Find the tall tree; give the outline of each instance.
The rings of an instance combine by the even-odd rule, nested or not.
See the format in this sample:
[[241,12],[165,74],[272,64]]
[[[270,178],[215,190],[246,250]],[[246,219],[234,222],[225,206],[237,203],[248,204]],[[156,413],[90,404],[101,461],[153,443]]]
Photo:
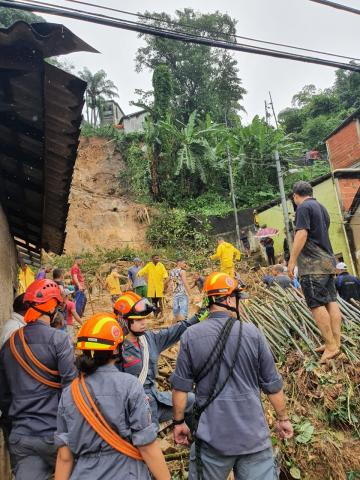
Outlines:
[[279,113],[279,119],[286,133],[292,133],[296,139],[303,142],[308,150],[315,149],[319,150],[326,156],[326,148],[324,140],[339,124],[358,108],[360,108],[360,73],[351,71],[337,70],[335,83],[329,88],[322,90],[317,90],[314,85],[306,85],[300,92],[293,96],[292,104],[293,108],[288,108]]
[[[187,124],[190,114],[196,110],[203,119],[208,112],[215,122],[223,122],[226,113],[230,115],[235,114],[242,108],[240,103],[246,91],[241,85],[241,81],[238,75],[237,63],[233,56],[224,50],[170,40],[143,34],[146,45],[138,50],[136,59],[138,72],[146,68],[153,70],[159,65],[165,64],[169,67],[174,83],[174,107],[176,118]],[[174,18],[165,13],[156,13],[144,12],[157,20],[141,20],[155,27],[164,26],[164,21],[175,22],[174,27],[166,23],[166,28],[184,32],[227,40],[233,40],[236,32],[236,23],[229,15],[218,12],[211,14],[200,14],[191,9],[184,9],[183,11],[177,10]],[[145,97],[149,99],[149,92],[141,92]]]
[[87,110],[87,121],[94,126],[96,126],[101,118],[103,107],[105,101],[113,98],[118,97],[117,88],[113,82],[107,78],[107,74],[104,70],[100,70],[92,74],[90,70],[85,66],[82,71],[79,72],[79,76],[85,81],[87,82],[87,87],[85,95]]
[[337,70],[336,75],[336,79],[334,87],[337,94],[342,105],[346,109],[355,109],[360,108],[360,73],[351,71]]
[[154,96],[154,104],[151,110],[151,118],[148,122],[147,135],[147,145],[148,150],[151,155],[150,163],[151,181],[151,187],[152,193],[155,199],[159,197],[160,189],[160,184],[159,165],[161,158],[161,152],[164,147],[166,140],[163,134],[163,130],[158,128],[158,122],[169,116],[171,108],[171,103],[173,96],[173,84],[171,72],[167,66],[162,64],[157,66],[154,70],[152,81]]

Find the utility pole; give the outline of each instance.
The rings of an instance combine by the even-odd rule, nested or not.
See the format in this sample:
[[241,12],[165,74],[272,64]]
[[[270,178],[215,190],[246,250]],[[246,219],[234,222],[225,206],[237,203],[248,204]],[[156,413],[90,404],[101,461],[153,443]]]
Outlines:
[[[280,157],[277,149],[274,154],[275,155],[275,159],[277,175],[282,207],[283,213],[284,222],[289,251],[291,251],[292,245],[292,238],[290,230],[289,212],[288,211],[287,202],[284,185],[283,178],[283,174],[281,168]],[[278,129],[278,124],[277,117],[275,113],[271,92],[269,90],[270,101],[276,126]]]
[[232,160],[229,148],[227,145],[228,168],[229,170],[230,188],[231,194],[233,207],[236,233],[237,247],[240,248],[240,231],[238,219],[236,200],[235,196],[234,185],[233,175],[232,164]]
[[289,216],[286,197],[283,180],[283,174],[281,168],[279,152],[276,149],[275,154],[275,158],[277,174],[280,193],[281,199],[282,208],[287,240],[289,248],[289,251],[291,251],[292,245],[292,237],[290,231],[290,225]]
[[270,104],[272,108],[273,115],[276,126],[277,130],[278,128],[278,122],[276,114],[274,108],[274,106],[271,93],[269,90]]
[[265,107],[265,120],[268,126],[270,124],[269,120],[270,118],[270,114],[269,114],[267,101],[266,100],[264,101]]
[[[234,216],[236,233],[236,238],[237,248],[240,249],[240,230],[239,226],[237,209],[235,193],[234,188],[234,184],[232,164],[232,159],[229,147],[228,143],[226,147],[227,153],[229,174],[230,190],[232,200]],[[225,123],[226,127],[228,127],[227,118],[226,112],[225,114]]]

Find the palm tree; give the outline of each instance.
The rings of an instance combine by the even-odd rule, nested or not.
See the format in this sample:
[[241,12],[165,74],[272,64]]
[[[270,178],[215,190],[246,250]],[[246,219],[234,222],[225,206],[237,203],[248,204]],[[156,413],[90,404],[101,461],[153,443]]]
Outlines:
[[[93,74],[90,71],[87,67],[84,67],[82,71],[79,72],[79,76],[85,81],[87,82],[87,87],[85,95],[87,114],[87,121],[95,127],[99,119],[101,120],[101,114],[103,107],[105,101],[114,97],[118,97],[117,88],[113,82],[107,78],[107,74],[104,70],[100,70]],[[89,114],[89,109],[91,110],[90,115]]]

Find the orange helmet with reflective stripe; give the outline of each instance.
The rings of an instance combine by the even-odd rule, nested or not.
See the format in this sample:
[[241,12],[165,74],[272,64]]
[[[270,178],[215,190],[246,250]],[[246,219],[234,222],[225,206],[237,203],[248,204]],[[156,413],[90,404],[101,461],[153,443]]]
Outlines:
[[204,283],[203,292],[209,297],[218,297],[229,296],[237,289],[238,285],[238,281],[227,274],[219,272],[213,272],[206,278]]
[[115,315],[111,313],[98,313],[86,321],[81,327],[78,333],[77,340],[77,348],[81,350],[108,351],[113,351],[123,342],[124,338],[123,330],[117,321]]
[[154,308],[147,298],[143,298],[133,292],[129,291],[126,292],[117,299],[114,305],[114,310],[120,314],[123,317],[127,319],[139,319],[144,318],[154,311]]

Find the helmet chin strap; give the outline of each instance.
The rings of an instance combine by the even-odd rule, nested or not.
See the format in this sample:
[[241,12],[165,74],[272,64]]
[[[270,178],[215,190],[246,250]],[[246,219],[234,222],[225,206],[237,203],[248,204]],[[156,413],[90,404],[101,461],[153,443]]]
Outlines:
[[132,319],[128,319],[127,324],[128,322],[128,328],[131,333],[135,336],[138,337],[143,336],[145,332],[144,331],[142,332],[136,332],[131,329],[132,324],[136,321]]
[[235,313],[238,320],[240,320],[240,315],[239,308],[240,300],[239,296],[236,296],[236,307],[233,307],[223,303],[221,303],[217,301],[211,301],[211,304],[214,305],[218,306],[227,310]]
[[115,360],[115,364],[118,365],[122,364],[123,361],[122,350],[119,345],[118,353],[112,355],[112,359]]

